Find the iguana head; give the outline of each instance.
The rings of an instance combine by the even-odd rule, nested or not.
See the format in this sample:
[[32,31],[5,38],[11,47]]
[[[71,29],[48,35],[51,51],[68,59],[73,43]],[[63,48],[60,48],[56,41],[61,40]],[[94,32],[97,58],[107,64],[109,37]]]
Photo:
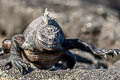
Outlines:
[[46,50],[53,50],[59,47],[60,43],[60,32],[58,28],[57,29],[56,25],[52,24],[53,23],[58,24],[54,22],[56,22],[53,17],[51,17],[49,16],[49,12],[46,8],[45,11],[45,12],[43,16],[42,17],[43,22],[42,27],[43,25],[42,29],[40,26],[40,29],[37,30],[37,37],[36,35],[37,39],[37,43],[39,43],[36,45],[39,45],[39,48],[42,48]]
[[53,50],[59,46],[60,42],[60,37],[59,30],[55,27],[52,25],[47,25],[46,27],[42,28],[39,32],[38,41],[41,47],[41,44],[43,48],[47,50]]

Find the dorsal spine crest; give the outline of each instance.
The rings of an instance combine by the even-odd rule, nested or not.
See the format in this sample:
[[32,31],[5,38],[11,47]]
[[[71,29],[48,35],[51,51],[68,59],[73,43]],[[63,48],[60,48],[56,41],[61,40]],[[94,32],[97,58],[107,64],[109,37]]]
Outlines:
[[47,25],[50,18],[49,13],[50,13],[47,8],[46,8],[44,13],[42,17],[44,24]]

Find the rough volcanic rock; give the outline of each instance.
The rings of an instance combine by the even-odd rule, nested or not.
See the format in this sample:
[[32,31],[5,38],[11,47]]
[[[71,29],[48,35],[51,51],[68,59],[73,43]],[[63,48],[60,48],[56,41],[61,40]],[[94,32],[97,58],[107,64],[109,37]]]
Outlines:
[[101,4],[107,6],[108,6],[119,11],[120,11],[120,0],[83,0],[81,1],[85,1],[96,4]]
[[19,73],[18,70],[14,69],[13,69],[6,71],[2,69],[0,69],[0,79],[3,80],[120,80],[120,69],[107,69],[109,70],[101,69],[93,69],[89,70],[81,69],[65,70],[61,71],[63,70],[59,71],[48,71],[40,70],[36,70],[26,75],[24,75],[24,76]]

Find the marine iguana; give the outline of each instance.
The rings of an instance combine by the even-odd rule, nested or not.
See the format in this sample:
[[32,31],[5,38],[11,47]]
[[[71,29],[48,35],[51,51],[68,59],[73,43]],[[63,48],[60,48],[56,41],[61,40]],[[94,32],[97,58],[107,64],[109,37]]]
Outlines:
[[27,27],[23,33],[24,34],[17,34],[12,37],[11,40],[7,40],[7,39],[3,41],[3,48],[2,53],[10,53],[10,57],[8,62],[5,67],[7,68],[5,69],[9,69],[13,67],[17,67],[22,74],[25,74],[29,72],[30,64],[31,63],[36,67],[40,69],[45,69],[54,70],[53,66],[55,67],[62,62],[62,66],[56,69],[65,69],[70,68],[71,70],[74,66],[76,62],[76,57],[68,50],[75,49],[75,48],[78,49],[94,54],[99,55],[105,55],[103,56],[110,55],[119,54],[120,52],[120,50],[118,49],[111,49],[107,50],[99,48],[97,48],[91,44],[85,42],[79,39],[66,39],[64,36],[64,34],[61,28],[57,22],[53,17],[49,16],[49,12],[46,8],[44,15],[32,21],[28,27]]

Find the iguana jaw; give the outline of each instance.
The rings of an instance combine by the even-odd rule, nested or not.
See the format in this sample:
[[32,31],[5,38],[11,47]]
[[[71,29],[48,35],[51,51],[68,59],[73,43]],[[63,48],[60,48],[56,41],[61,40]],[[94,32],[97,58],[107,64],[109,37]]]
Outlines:
[[47,44],[46,42],[40,41],[39,40],[40,47],[41,45],[43,49],[44,48],[46,50],[54,50],[55,49],[57,45],[55,44]]

